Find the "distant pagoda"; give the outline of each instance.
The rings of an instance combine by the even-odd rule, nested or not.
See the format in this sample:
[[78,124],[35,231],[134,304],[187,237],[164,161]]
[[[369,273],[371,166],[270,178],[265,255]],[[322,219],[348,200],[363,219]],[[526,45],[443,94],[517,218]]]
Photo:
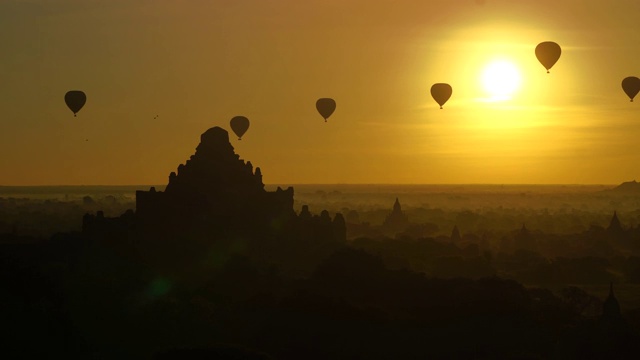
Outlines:
[[389,213],[384,222],[382,226],[387,229],[396,231],[404,229],[408,224],[409,226],[408,216],[402,211],[400,203],[398,198],[396,196],[395,202],[393,206],[393,210]]

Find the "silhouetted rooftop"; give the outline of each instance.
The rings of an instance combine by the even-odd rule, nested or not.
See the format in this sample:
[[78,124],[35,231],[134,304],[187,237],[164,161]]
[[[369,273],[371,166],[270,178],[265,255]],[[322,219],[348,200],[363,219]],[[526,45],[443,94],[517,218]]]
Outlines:
[[178,166],[178,172],[171,173],[166,191],[167,194],[178,193],[195,193],[212,198],[219,198],[224,194],[233,194],[245,196],[259,192],[264,192],[261,171],[256,167],[255,174],[251,162],[244,162],[235,152],[233,147],[229,141],[229,135],[227,131],[219,127],[214,127],[209,129],[201,135],[201,140],[195,152],[185,164]]

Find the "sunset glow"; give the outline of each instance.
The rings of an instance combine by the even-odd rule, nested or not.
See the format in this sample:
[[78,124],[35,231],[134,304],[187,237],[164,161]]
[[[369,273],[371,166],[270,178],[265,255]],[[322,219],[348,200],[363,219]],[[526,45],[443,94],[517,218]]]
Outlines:
[[[1,185],[162,183],[178,161],[191,152],[195,138],[211,126],[228,126],[234,116],[245,116],[252,124],[240,141],[233,142],[239,154],[265,170],[267,183],[528,183],[614,183],[640,177],[634,168],[620,165],[639,162],[633,151],[640,128],[637,99],[632,104],[620,86],[623,77],[639,76],[637,39],[639,3],[630,1],[617,8],[596,0],[559,2],[469,1],[379,1],[347,0],[201,2],[150,1],[0,0],[0,37],[4,56],[0,58],[0,76],[2,83],[0,134]],[[558,42],[563,53],[548,74],[535,55],[536,45],[545,41]],[[64,102],[64,94],[72,89],[86,92],[87,102],[75,118]],[[429,92],[432,84],[450,83],[453,93],[441,111]],[[337,107],[326,123],[315,107],[319,98],[334,98]],[[514,163],[529,172],[517,172]]]
[[484,68],[481,77],[482,84],[485,90],[490,97],[490,101],[497,101],[508,100],[519,89],[521,81],[521,77],[519,69],[511,62],[504,60],[498,60],[490,63]]

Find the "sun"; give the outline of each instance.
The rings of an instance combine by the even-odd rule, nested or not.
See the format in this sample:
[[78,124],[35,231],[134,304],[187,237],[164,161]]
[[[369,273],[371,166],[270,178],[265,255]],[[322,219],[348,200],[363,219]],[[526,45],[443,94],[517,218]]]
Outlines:
[[521,81],[520,71],[514,63],[506,60],[496,60],[489,63],[484,69],[481,76],[481,82],[484,89],[490,97],[489,101],[499,101],[511,99],[514,93],[519,89]]

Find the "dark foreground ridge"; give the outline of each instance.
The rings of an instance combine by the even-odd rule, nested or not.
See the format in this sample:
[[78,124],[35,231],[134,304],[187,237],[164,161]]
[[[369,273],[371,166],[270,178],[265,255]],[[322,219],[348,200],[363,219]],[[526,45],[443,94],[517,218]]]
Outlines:
[[[42,241],[0,233],[0,314],[3,324],[2,358],[35,358],[162,359],[605,359],[638,358],[640,339],[625,317],[611,284],[606,301],[598,303],[588,294],[574,286],[561,297],[546,289],[530,287],[494,276],[490,256],[482,259],[473,251],[458,260],[451,254],[461,254],[460,243],[466,241],[456,226],[446,243],[427,238],[378,240],[362,238],[346,242],[344,220],[340,213],[332,218],[326,210],[314,216],[305,205],[298,214],[293,210],[293,188],[265,191],[260,169],[238,158],[224,129],[213,128],[203,133],[195,154],[170,177],[165,191],[137,191],[136,208],[116,217],[105,217],[103,212],[84,215],[82,233],[61,233]],[[445,279],[428,276],[410,266],[423,266],[433,274],[438,264],[427,261],[435,253],[447,255],[440,265],[457,269],[468,263],[487,277]],[[382,227],[384,231],[393,231],[411,225],[398,199]],[[602,232],[624,240],[628,235],[615,214],[610,226]],[[524,224],[517,237],[518,244],[530,245],[533,238]],[[596,306],[597,317],[584,309]]]

